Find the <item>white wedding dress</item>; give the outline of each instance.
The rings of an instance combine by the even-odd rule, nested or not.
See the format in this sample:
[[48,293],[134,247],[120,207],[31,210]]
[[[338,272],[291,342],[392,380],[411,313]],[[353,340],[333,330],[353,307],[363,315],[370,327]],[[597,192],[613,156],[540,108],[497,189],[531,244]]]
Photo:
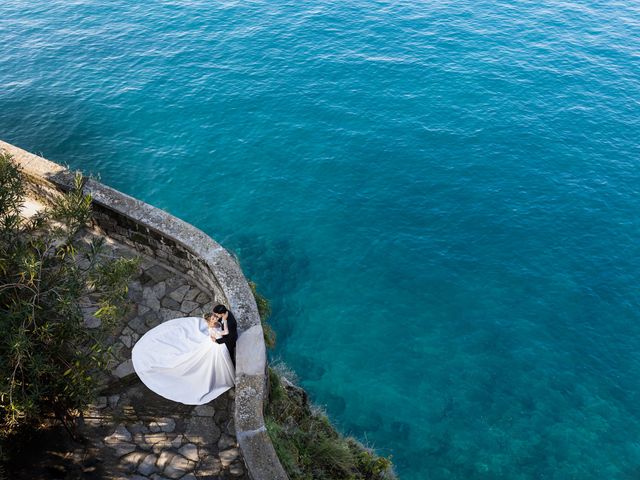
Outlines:
[[161,324],[145,333],[134,346],[132,352],[133,367],[141,380],[149,389],[168,399],[188,405],[199,405],[211,401],[234,386],[235,371],[226,345],[214,342],[211,338],[209,329],[205,319],[198,317],[186,317],[171,320]]

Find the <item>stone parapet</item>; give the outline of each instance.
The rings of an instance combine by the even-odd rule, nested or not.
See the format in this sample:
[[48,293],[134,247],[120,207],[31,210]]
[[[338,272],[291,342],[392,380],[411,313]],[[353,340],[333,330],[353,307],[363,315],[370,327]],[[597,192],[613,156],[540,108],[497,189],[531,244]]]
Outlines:
[[[108,236],[133,248],[143,254],[161,259],[211,292],[216,300],[227,305],[238,321],[239,336],[237,348],[235,427],[237,437],[250,477],[256,480],[285,480],[287,476],[279,461],[264,424],[263,409],[267,400],[266,377],[266,351],[261,323],[254,297],[236,260],[220,245],[199,229],[161,210],[109,187],[93,179],[87,178],[83,189],[93,197],[93,220],[96,226]],[[9,152],[28,178],[32,192],[42,198],[50,198],[73,187],[74,174],[62,166],[0,140],[0,151]]]

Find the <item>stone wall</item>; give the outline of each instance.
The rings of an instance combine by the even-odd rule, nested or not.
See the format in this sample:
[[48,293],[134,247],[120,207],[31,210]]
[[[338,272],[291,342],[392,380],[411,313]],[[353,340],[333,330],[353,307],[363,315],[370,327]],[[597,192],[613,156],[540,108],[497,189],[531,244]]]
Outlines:
[[[266,352],[261,324],[254,298],[246,280],[236,260],[221,246],[199,229],[167,213],[89,178],[84,185],[85,192],[93,196],[94,223],[107,235],[134,248],[143,254],[162,259],[212,293],[218,301],[227,305],[238,321],[239,335],[236,353],[236,393],[235,424],[236,434],[249,474],[254,480],[287,479],[266,431],[262,410],[267,397],[266,372]],[[0,151],[9,152],[28,178],[32,192],[43,198],[50,198],[73,187],[74,174],[61,166],[9,144],[0,141]]]

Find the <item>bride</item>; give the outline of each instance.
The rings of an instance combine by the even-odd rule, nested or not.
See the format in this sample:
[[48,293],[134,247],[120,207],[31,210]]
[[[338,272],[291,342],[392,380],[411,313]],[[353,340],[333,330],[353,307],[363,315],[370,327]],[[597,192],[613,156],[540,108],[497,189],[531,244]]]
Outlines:
[[215,341],[228,333],[227,327],[223,327],[217,322],[212,314],[208,314],[203,317],[188,317],[174,319],[161,324],[145,333],[134,346],[132,352],[132,361],[134,369],[143,383],[154,392],[168,399],[188,405],[199,405],[211,401],[234,386],[235,372],[226,344]]

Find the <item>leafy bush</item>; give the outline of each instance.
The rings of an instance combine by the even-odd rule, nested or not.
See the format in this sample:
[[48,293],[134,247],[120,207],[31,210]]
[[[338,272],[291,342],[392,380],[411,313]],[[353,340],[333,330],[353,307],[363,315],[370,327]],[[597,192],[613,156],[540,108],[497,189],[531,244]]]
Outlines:
[[[76,176],[74,189],[54,201],[52,205],[30,219],[22,218],[21,211],[25,197],[25,185],[22,173],[7,154],[0,154],[0,332],[0,440],[5,447],[13,434],[38,425],[51,418],[59,419],[69,431],[73,431],[73,418],[94,398],[98,373],[105,371],[110,352],[103,341],[108,329],[125,311],[128,280],[139,268],[139,259],[117,259],[103,260],[100,255],[103,242],[95,241],[85,248],[79,240],[79,231],[91,218],[91,196],[83,194],[83,176]],[[102,320],[102,328],[90,330],[85,327],[80,302],[81,297],[85,301],[90,299],[97,311],[94,315]]]

